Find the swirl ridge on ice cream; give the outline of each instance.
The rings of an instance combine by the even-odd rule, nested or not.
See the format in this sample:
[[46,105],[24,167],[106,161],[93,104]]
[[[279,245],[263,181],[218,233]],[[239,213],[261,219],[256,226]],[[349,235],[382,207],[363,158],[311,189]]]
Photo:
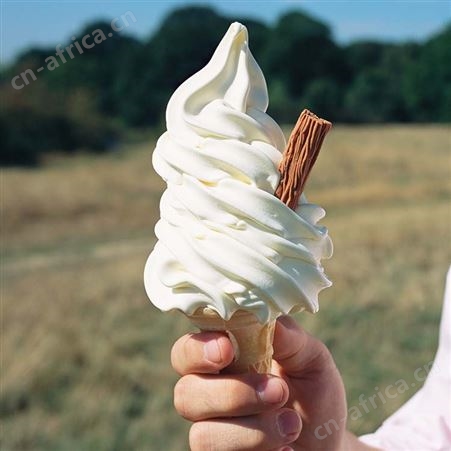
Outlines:
[[160,201],[161,218],[154,228],[158,240],[146,264],[144,278],[146,291],[153,304],[164,311],[178,309],[191,316],[199,307],[209,307],[227,320],[238,310],[252,311],[263,324],[280,315],[301,310],[318,311],[318,292],[331,285],[319,261],[332,255],[332,244],[326,228],[317,224],[326,212],[320,207],[309,203],[302,197],[295,212],[274,196],[279,180],[278,166],[285,146],[284,136],[280,128],[266,113],[268,97],[265,79],[249,49],[247,29],[239,23],[233,23],[220,43],[209,63],[180,86],[174,93],[167,106],[167,131],[159,138],[153,156],[153,167],[168,185]]

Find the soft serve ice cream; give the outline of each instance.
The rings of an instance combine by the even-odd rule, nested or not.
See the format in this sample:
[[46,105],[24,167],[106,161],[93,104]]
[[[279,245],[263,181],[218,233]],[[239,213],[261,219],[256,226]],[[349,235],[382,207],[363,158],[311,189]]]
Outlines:
[[146,291],[153,304],[164,311],[178,309],[191,316],[199,307],[209,307],[227,321],[237,310],[251,312],[264,324],[280,315],[301,310],[318,311],[318,292],[331,285],[319,261],[332,255],[332,245],[326,228],[316,224],[326,214],[321,207],[310,204],[302,197],[295,212],[274,196],[279,180],[278,166],[285,146],[284,136],[280,128],[265,112],[268,105],[267,87],[261,70],[249,50],[247,29],[239,23],[233,23],[220,43],[209,63],[180,86],[169,100],[166,114],[167,130],[158,140],[153,156],[153,167],[168,185],[160,201],[161,218],[154,229],[158,240],[146,264],[144,277]]

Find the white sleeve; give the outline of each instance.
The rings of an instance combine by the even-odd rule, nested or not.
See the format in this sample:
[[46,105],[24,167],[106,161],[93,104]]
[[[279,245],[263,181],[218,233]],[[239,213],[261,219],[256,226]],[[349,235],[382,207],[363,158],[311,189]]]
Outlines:
[[359,438],[363,443],[389,451],[451,451],[451,445],[451,296],[451,266],[447,278],[440,330],[439,347],[431,370],[423,387],[405,404],[401,408],[385,421],[375,433],[366,435]]

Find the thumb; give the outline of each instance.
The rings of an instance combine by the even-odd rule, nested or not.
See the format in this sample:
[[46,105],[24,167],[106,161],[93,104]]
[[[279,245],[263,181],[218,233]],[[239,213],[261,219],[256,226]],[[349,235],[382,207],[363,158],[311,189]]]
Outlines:
[[275,329],[273,345],[274,351],[273,357],[283,369],[288,376],[297,377],[308,377],[315,374],[322,373],[331,369],[335,369],[335,365],[332,357],[326,346],[319,340],[309,334],[297,324],[295,320],[288,316],[282,316],[277,320]]

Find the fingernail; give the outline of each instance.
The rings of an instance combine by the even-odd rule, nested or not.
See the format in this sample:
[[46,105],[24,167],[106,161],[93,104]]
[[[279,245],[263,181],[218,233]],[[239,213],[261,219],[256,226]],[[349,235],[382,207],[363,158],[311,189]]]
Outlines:
[[280,381],[276,378],[269,378],[261,382],[257,387],[257,393],[260,399],[265,403],[274,404],[278,404],[282,402],[284,397],[284,390]]
[[284,447],[278,451],[293,451],[295,450],[291,447],[287,447],[289,446],[285,447]]
[[281,413],[277,418],[277,425],[280,433],[282,437],[287,437],[293,435],[297,435],[300,431],[301,427],[301,423],[299,415],[293,411],[288,410]]
[[211,362],[216,364],[221,363],[222,360],[221,351],[217,340],[212,340],[207,342],[204,346],[204,355],[205,359]]

